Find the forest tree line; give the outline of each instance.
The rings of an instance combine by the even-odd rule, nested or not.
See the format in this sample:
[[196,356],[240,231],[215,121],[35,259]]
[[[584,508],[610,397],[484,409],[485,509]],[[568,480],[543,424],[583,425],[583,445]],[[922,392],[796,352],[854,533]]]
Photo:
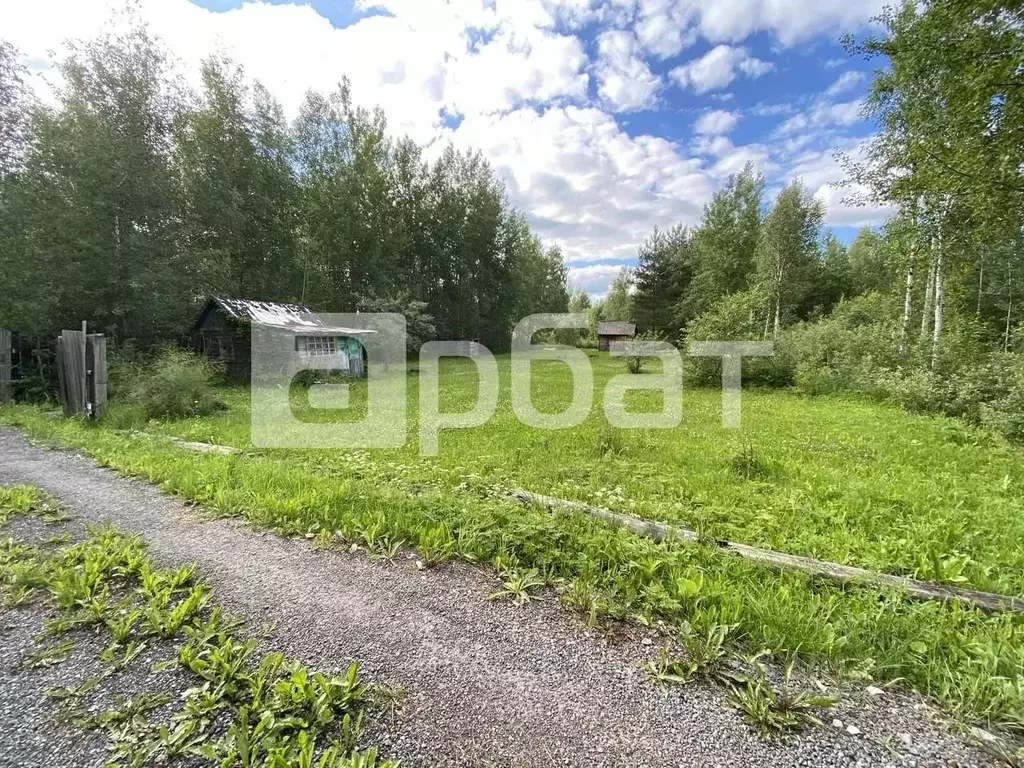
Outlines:
[[[798,179],[787,185],[768,203],[765,178],[748,166],[712,198],[697,226],[656,230],[639,249],[637,269],[623,271],[594,313],[605,319],[635,319],[641,331],[677,340],[764,339],[776,342],[773,359],[748,362],[749,379],[762,384],[793,386],[810,393],[852,390],[871,393],[916,410],[943,412],[991,427],[1011,437],[1024,440],[1024,91],[1024,15],[1019,4],[996,0],[933,0],[890,8],[879,17],[881,32],[861,40],[845,40],[850,52],[878,64],[864,113],[878,128],[862,159],[842,158],[863,202],[890,205],[898,212],[880,228],[864,228],[847,247],[823,226],[825,211]],[[695,379],[711,383],[717,374],[712,364],[694,364]],[[589,302],[576,294],[570,300],[578,310]]]
[[0,326],[45,339],[86,319],[95,330],[143,349],[183,339],[208,295],[301,302],[320,312],[404,311],[430,317],[438,338],[477,339],[497,349],[507,345],[513,322],[530,312],[566,310],[566,272],[559,249],[545,246],[509,202],[501,183],[481,154],[447,148],[431,163],[412,139],[391,137],[382,112],[355,107],[347,80],[331,94],[308,93],[296,119],[288,120],[272,94],[224,57],[205,60],[198,94],[182,81],[159,42],[138,25],[130,31],[75,45],[61,65],[55,104],[41,104],[27,86],[16,49],[0,43]]

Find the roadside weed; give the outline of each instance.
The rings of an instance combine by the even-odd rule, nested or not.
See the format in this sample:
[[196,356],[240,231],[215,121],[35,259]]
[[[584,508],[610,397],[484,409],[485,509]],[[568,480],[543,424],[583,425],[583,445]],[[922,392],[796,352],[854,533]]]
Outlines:
[[66,660],[68,653],[77,645],[72,641],[66,641],[56,645],[47,647],[31,653],[26,656],[24,661],[25,665],[31,668],[40,668],[52,666],[60,663]]
[[730,703],[742,711],[745,720],[765,736],[797,730],[808,724],[820,725],[821,721],[814,714],[815,710],[831,708],[837,701],[836,697],[803,691],[794,690],[792,682],[793,661],[786,666],[782,683],[777,691],[771,684],[760,666],[756,675],[744,684],[732,687],[729,697]]
[[503,589],[490,595],[489,599],[494,600],[509,597],[518,605],[523,605],[534,598],[530,591],[541,587],[545,584],[537,569],[531,569],[527,571],[520,571],[506,574],[503,585]]
[[[45,596],[55,613],[47,617],[40,640],[84,629],[103,633],[110,641],[97,657],[109,667],[103,673],[72,684],[46,690],[47,696],[60,704],[57,720],[107,732],[112,765],[140,767],[184,756],[204,756],[217,765],[262,768],[291,768],[296,765],[320,768],[394,768],[395,763],[379,760],[376,751],[356,752],[364,737],[364,712],[369,698],[355,662],[340,676],[316,672],[278,653],[258,654],[259,640],[236,635],[243,622],[210,607],[211,589],[197,580],[194,564],[175,569],[156,569],[139,538],[124,536],[108,526],[90,526],[85,539],[74,544],[61,536],[52,553],[9,540],[0,541],[0,580],[6,599],[24,603]],[[186,690],[179,701],[163,691],[144,691],[120,698],[114,706],[100,711],[85,705],[106,679],[127,668],[149,647],[146,638],[183,639],[175,657],[154,666],[154,672],[178,665],[194,675],[199,684]],[[7,516],[35,514],[43,496],[22,486],[14,492],[0,485],[0,508]],[[26,654],[22,665],[35,670],[64,662],[77,643],[71,638]],[[50,517],[60,519],[60,509],[48,502],[42,507]],[[7,498],[14,498],[19,507],[4,508]],[[163,721],[149,721],[163,712]]]

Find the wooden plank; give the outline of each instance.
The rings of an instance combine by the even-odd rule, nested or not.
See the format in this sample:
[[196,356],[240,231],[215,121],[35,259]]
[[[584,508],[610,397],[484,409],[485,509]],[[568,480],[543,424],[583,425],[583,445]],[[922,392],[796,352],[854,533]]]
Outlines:
[[58,345],[58,368],[61,385],[61,397],[65,415],[69,417],[80,415],[85,412],[85,378],[86,374],[84,334],[80,331],[63,330]]
[[87,354],[87,322],[82,320],[80,339],[79,338],[81,367],[80,391],[81,413],[89,415],[88,377]]
[[10,331],[5,329],[0,329],[0,405],[13,400],[12,377],[12,335]]
[[[798,570],[842,584],[885,586],[903,590],[916,599],[940,601],[956,600],[988,612],[1005,611],[1024,613],[1024,598],[995,594],[934,582],[927,582],[799,556],[791,555],[729,541],[716,541],[718,547],[747,559],[782,570]],[[698,541],[699,535],[693,530],[601,508],[517,489],[510,492],[511,497],[523,504],[540,506],[552,511],[582,514],[612,525],[625,528],[658,541],[677,539],[692,542]]]
[[63,336],[56,338],[56,358],[58,382],[58,395],[66,416],[67,410],[66,404],[67,400],[67,391],[66,374],[63,359]]
[[106,355],[106,342],[104,334],[88,334],[87,339],[86,359],[88,376],[88,400],[91,406],[90,411],[92,418],[97,419],[102,417],[106,409],[108,378]]

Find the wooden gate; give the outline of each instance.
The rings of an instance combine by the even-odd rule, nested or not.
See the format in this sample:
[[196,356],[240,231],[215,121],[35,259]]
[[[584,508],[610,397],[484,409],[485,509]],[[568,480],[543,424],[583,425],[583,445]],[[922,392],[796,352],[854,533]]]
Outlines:
[[12,335],[10,330],[0,329],[0,404],[8,402],[13,399],[12,382]]
[[101,334],[87,334],[84,323],[82,331],[64,330],[57,340],[58,379],[61,402],[66,416],[85,415],[92,418],[99,418],[105,410],[107,398],[107,374],[105,337]]

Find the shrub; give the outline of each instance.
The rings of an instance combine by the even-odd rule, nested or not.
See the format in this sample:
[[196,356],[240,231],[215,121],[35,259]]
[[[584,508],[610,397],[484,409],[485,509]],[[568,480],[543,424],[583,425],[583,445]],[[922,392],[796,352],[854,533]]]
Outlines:
[[147,419],[177,419],[207,415],[227,408],[226,404],[217,397],[214,390],[215,381],[220,373],[219,368],[207,358],[177,348],[167,347],[161,351],[145,375],[140,377],[132,391],[131,401],[142,407]]
[[[642,373],[649,358],[639,355],[630,355],[625,358],[627,371],[631,374],[638,374]],[[641,342],[652,342],[661,340],[659,335],[653,331],[646,331],[636,336],[634,341]]]
[[[764,299],[756,290],[728,295],[689,323],[687,330],[687,341],[762,341],[764,336]],[[773,357],[745,359],[743,363],[743,379],[745,383],[764,386],[789,386],[793,379],[794,362],[787,345],[777,344]],[[685,371],[687,383],[700,386],[718,386],[721,382],[721,359],[713,357],[689,357]]]
[[887,299],[876,293],[840,303],[833,314],[815,323],[801,323],[787,330],[779,343],[788,359],[793,361],[795,385],[808,394],[822,394],[852,389],[869,389],[874,372],[880,368],[889,369],[898,366],[898,330],[889,319],[892,310]]

